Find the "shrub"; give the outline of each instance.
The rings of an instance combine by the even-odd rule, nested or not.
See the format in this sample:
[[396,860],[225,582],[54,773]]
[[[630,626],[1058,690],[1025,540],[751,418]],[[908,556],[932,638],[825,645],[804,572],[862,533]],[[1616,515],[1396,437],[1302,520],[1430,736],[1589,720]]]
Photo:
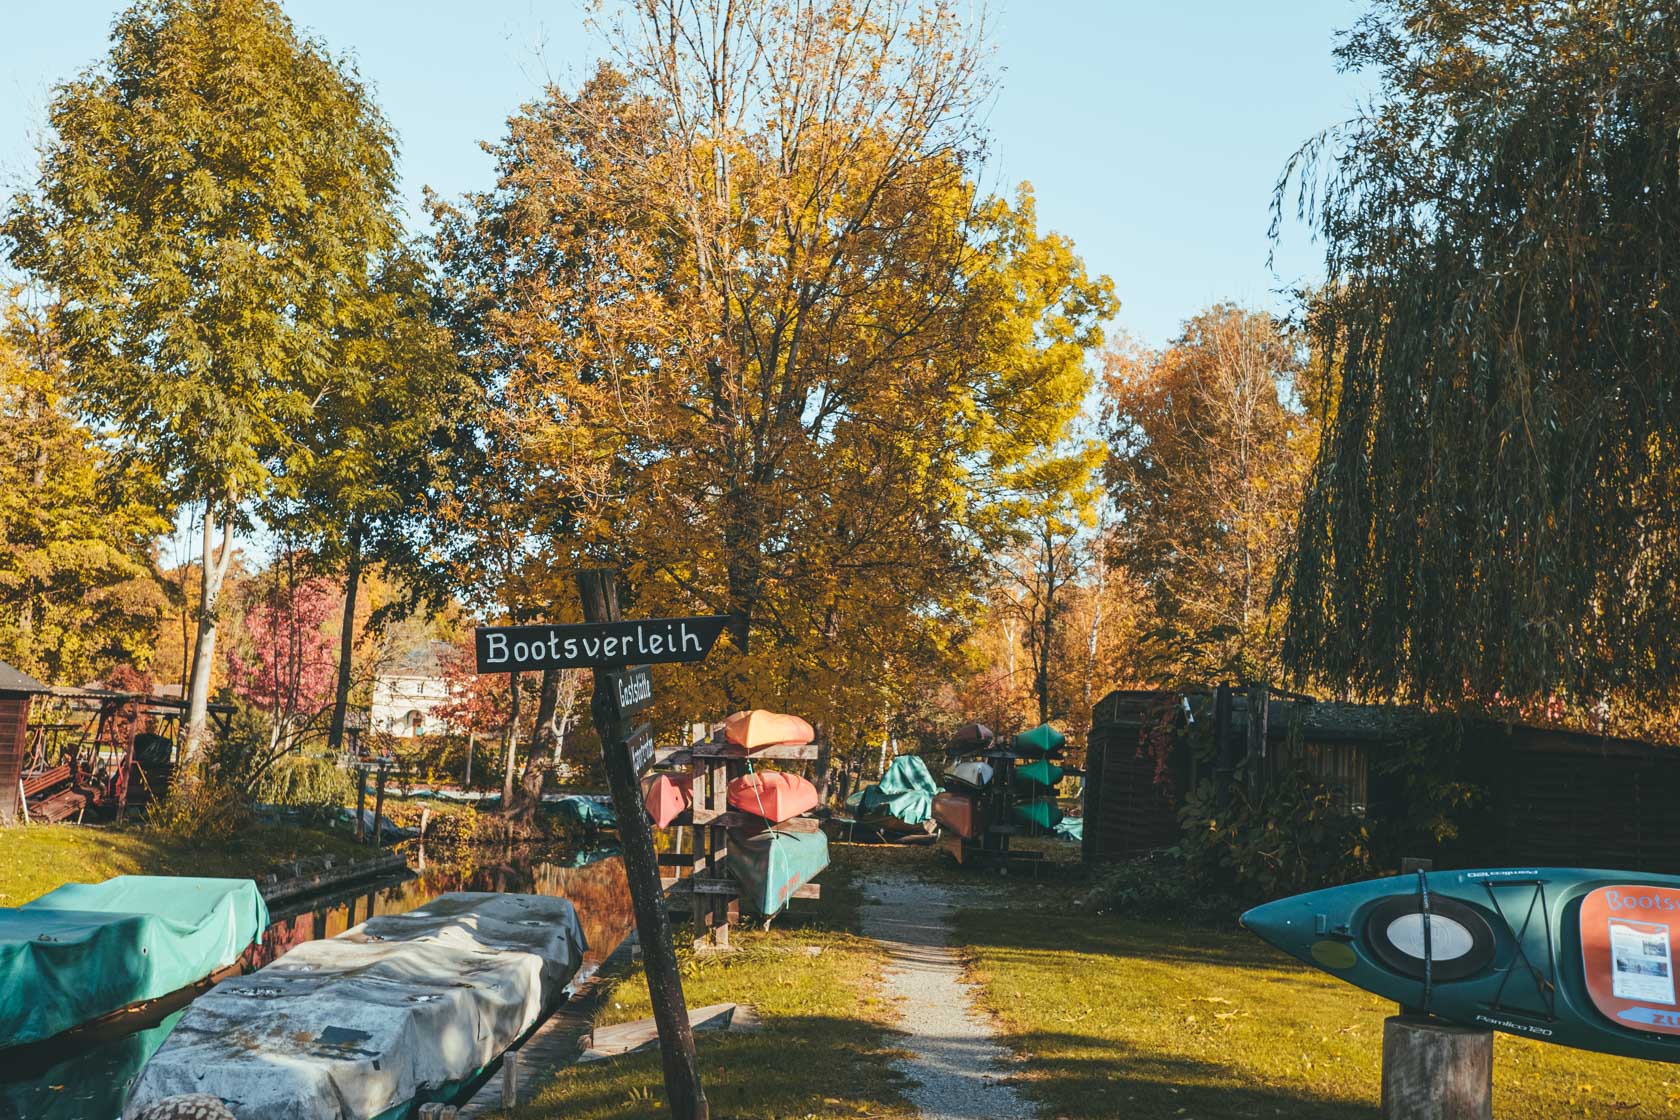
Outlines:
[[255,800],[265,804],[301,810],[311,816],[328,817],[347,804],[353,793],[353,784],[349,774],[329,759],[304,756],[290,756],[277,761],[257,778],[252,792]]
[[1174,847],[1106,868],[1097,874],[1089,891],[1075,902],[1076,908],[1091,913],[1209,925],[1233,925],[1243,907],[1236,897],[1229,893],[1199,884],[1185,860],[1182,849]]

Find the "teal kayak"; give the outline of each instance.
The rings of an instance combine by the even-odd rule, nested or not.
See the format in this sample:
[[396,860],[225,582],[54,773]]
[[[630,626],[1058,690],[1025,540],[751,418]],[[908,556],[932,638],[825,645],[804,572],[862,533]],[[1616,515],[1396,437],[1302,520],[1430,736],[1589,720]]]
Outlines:
[[786,907],[794,892],[814,879],[829,863],[828,839],[822,832],[796,833],[771,830],[750,835],[732,829],[728,838],[728,869],[741,888],[740,899],[747,909],[764,916],[772,916]]
[[1640,1059],[1680,1062],[1680,1007],[1674,974],[1676,942],[1680,940],[1680,877],[1590,869],[1521,868],[1434,872],[1373,880],[1295,896],[1254,908],[1242,916],[1243,926],[1291,955],[1342,980],[1400,1004],[1464,1026],[1503,1031],[1546,1042]]
[[1048,724],[1041,725],[1015,736],[1013,741],[1014,749],[1021,754],[1046,755],[1060,750],[1065,746],[1066,740],[1064,735]]
[[42,1040],[129,1006],[152,1000],[196,983],[238,962],[247,948],[259,942],[268,922],[268,908],[251,880],[153,876],[119,876],[99,884],[67,884],[23,906],[0,910],[0,1048]]
[[1013,770],[1016,786],[1037,790],[1041,794],[1055,788],[1061,781],[1063,774],[1062,768],[1046,759],[1041,758],[1034,761],[1016,766]]

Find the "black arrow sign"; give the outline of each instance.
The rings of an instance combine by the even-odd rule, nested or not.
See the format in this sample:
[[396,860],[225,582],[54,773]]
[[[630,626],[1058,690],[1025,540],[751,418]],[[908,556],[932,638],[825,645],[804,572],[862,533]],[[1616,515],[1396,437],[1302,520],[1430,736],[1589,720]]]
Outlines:
[[627,722],[634,715],[642,711],[651,704],[653,697],[651,673],[645,665],[623,670],[606,672],[601,674],[609,688],[609,696],[616,710],[616,719]]
[[476,668],[479,673],[530,671],[574,667],[611,667],[632,664],[691,662],[703,660],[729,620],[729,616],[694,617],[578,624],[481,627],[475,629]]
[[644,772],[652,761],[654,750],[654,738],[651,724],[645,723],[633,730],[623,744],[623,749],[630,755],[632,768],[638,776]]

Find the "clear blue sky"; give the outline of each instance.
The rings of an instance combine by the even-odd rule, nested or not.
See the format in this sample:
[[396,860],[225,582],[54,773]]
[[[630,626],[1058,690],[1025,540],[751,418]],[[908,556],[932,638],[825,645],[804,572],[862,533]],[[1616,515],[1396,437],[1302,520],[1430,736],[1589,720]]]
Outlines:
[[[1276,291],[1319,274],[1319,255],[1299,230],[1284,240],[1274,273],[1267,266],[1269,192],[1286,157],[1309,135],[1350,115],[1363,83],[1336,73],[1330,53],[1334,31],[1352,23],[1364,9],[1363,0],[1008,0],[993,7],[1001,87],[990,115],[995,154],[987,175],[996,186],[1031,180],[1038,194],[1041,224],[1071,236],[1091,269],[1113,276],[1122,305],[1116,326],[1154,344],[1166,342],[1184,318],[1217,299],[1279,309],[1286,304]],[[599,53],[577,0],[283,0],[293,20],[339,52],[352,54],[401,137],[405,191],[414,220],[424,185],[450,196],[488,182],[489,164],[476,142],[499,135],[506,117],[549,77],[570,85]],[[103,56],[111,17],[124,5],[114,0],[56,0],[12,7],[0,45],[0,183],[13,189],[33,173],[33,147],[53,85]]]

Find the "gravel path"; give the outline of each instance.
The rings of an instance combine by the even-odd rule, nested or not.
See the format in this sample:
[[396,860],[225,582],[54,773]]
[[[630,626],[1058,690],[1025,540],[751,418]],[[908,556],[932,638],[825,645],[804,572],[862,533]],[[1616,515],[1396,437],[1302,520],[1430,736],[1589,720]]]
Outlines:
[[871,879],[864,884],[865,903],[860,912],[863,933],[881,942],[893,960],[886,978],[886,994],[899,998],[899,1028],[908,1034],[903,1046],[914,1056],[897,1067],[918,1083],[906,1093],[925,1120],[1032,1120],[1037,1114],[1033,1106],[1002,1081],[1010,1053],[995,1040],[990,1024],[973,1007],[976,991],[963,980],[961,962],[948,945],[955,894],[945,887],[895,877]]

